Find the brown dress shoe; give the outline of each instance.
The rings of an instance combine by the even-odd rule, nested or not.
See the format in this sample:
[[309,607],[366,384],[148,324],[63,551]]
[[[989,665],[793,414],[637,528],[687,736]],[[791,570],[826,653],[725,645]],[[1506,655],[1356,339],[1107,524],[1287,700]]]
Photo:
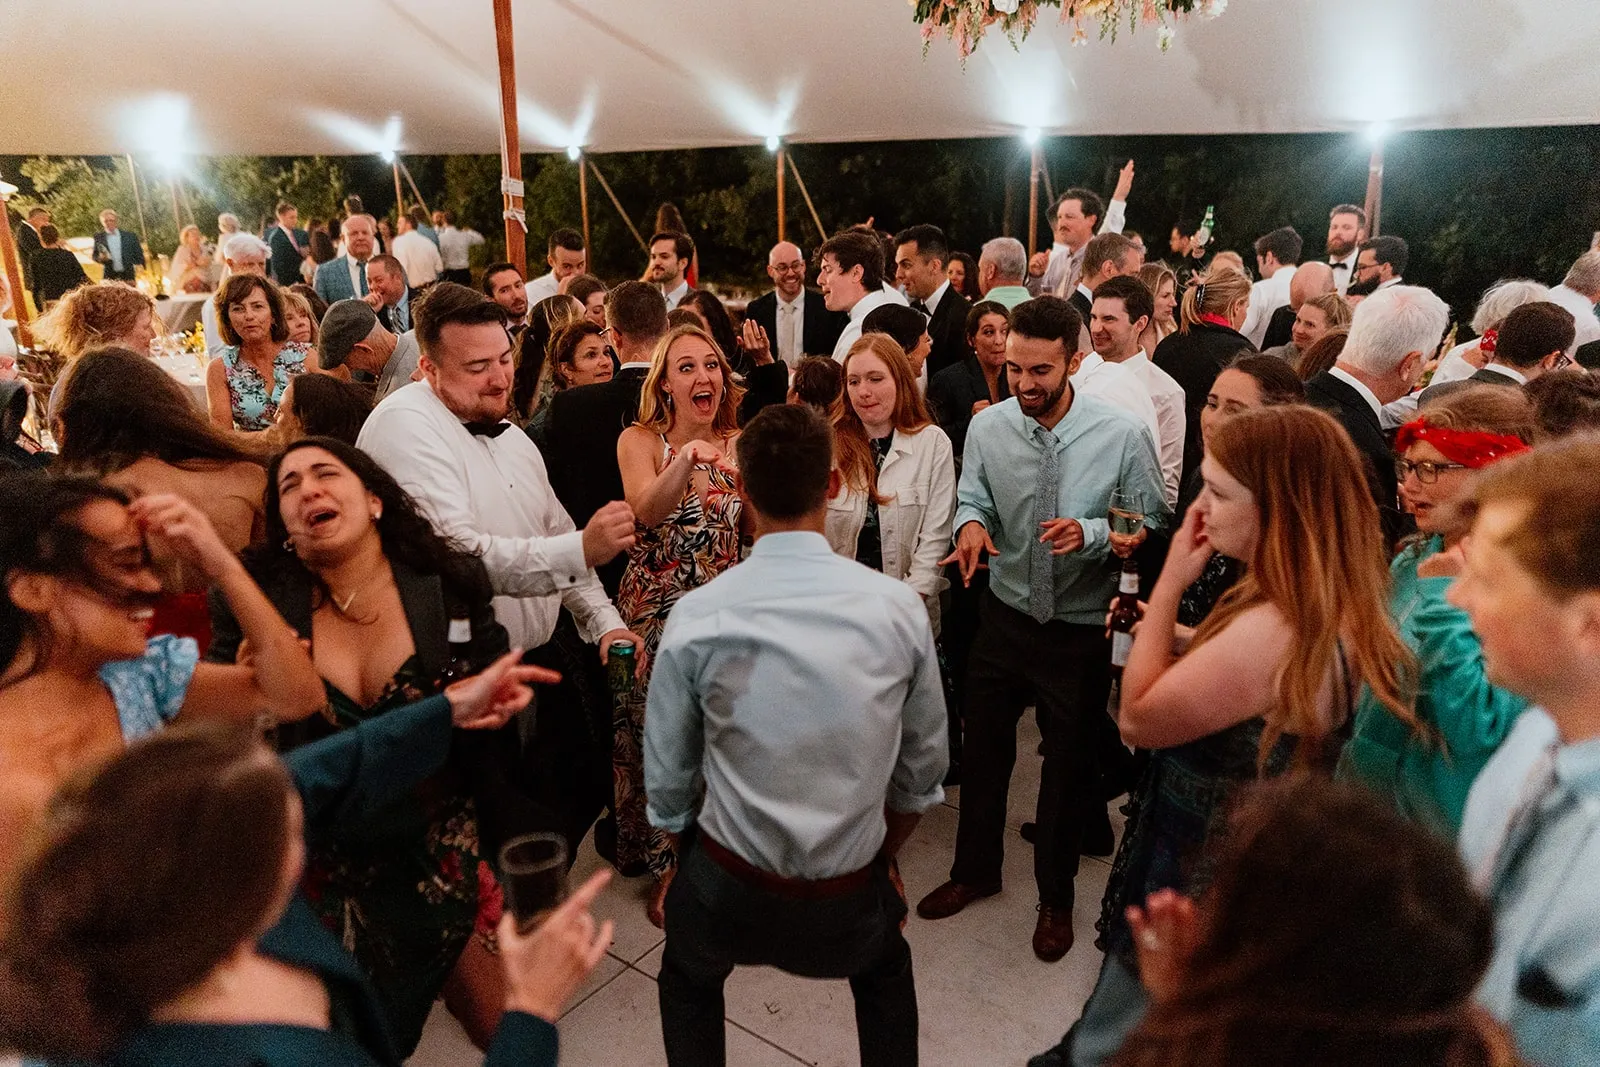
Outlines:
[[964,885],[953,881],[948,881],[921,899],[916,909],[919,916],[925,919],[936,920],[953,916],[975,901],[997,894],[1002,886],[998,883],[990,886],[978,887]]
[[1033,938],[1033,949],[1037,958],[1045,962],[1056,962],[1063,958],[1073,946],[1074,936],[1071,909],[1058,909],[1041,904],[1037,907],[1039,914]]

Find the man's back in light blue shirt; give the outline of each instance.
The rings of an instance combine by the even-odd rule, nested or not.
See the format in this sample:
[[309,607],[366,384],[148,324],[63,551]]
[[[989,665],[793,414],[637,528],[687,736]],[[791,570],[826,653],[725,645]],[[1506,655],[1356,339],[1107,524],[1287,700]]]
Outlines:
[[[1054,618],[1072,623],[1098,625],[1103,621],[1116,585],[1115,570],[1108,565],[1110,495],[1117,487],[1137,493],[1145,506],[1147,526],[1159,529],[1168,523],[1164,484],[1156,448],[1140,418],[1100,399],[1074,390],[1071,407],[1052,431],[1058,453],[1059,489],[1051,517],[1078,519],[1084,534],[1083,548],[1052,558],[1056,605]],[[1033,433],[1040,423],[1023,414],[1015,397],[981,411],[970,423],[959,484],[955,532],[969,521],[980,521],[1000,552],[990,563],[991,590],[1006,606],[1028,614],[1030,552],[1041,532],[1035,520],[1034,502],[1043,452]]]
[[[885,837],[884,804],[898,812],[919,813],[940,802],[948,761],[945,705],[928,616],[920,597],[905,584],[833,553],[821,533],[785,532],[761,536],[749,559],[681,599],[672,610],[653,667],[646,718],[644,762],[650,821],[676,833],[697,820],[702,831],[758,868],[785,877],[819,881],[868,866]],[[706,799],[695,815],[696,783],[703,775]]]

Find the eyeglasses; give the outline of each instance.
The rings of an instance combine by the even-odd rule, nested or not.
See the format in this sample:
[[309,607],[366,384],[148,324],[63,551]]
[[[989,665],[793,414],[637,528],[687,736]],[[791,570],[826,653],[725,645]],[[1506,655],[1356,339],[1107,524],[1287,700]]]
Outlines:
[[1403,482],[1413,471],[1421,484],[1435,484],[1440,472],[1470,469],[1463,463],[1437,463],[1430,461],[1415,462],[1404,459],[1396,459],[1395,464],[1397,479]]

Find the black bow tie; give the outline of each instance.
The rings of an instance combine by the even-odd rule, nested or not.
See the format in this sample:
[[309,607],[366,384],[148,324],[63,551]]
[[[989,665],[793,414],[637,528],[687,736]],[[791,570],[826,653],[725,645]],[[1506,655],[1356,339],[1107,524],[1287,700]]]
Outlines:
[[931,318],[931,314],[925,302],[919,299],[913,299],[910,303],[911,308]]
[[1336,262],[1329,265],[1335,270],[1342,269],[1349,269],[1349,262]]
[[462,425],[473,435],[495,438],[510,428],[511,424],[503,420],[494,422],[481,421],[477,422],[466,422]]

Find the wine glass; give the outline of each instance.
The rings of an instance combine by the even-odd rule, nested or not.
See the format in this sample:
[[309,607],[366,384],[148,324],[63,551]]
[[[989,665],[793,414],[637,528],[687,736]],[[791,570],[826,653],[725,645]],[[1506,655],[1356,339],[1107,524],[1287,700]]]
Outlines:
[[1109,520],[1112,534],[1122,537],[1130,538],[1137,535],[1144,523],[1145,513],[1141,495],[1136,491],[1119,487],[1111,492],[1109,508]]

